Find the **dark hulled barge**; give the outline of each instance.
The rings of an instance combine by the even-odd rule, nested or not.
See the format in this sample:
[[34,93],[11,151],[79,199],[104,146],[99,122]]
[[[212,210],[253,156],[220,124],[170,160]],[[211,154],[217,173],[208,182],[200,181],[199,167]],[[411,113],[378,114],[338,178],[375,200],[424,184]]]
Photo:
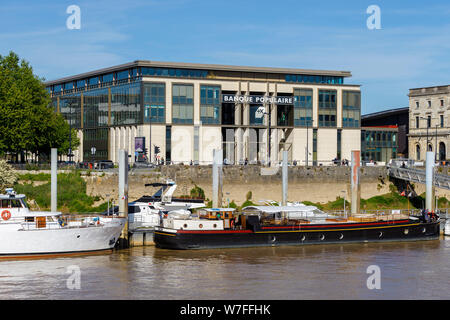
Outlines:
[[439,217],[426,215],[416,216],[401,214],[395,211],[379,214],[359,214],[348,217],[325,213],[312,206],[294,205],[292,206],[257,206],[247,207],[239,214],[235,213],[233,209],[227,208],[202,210],[199,214],[188,219],[179,219],[169,216],[163,219],[162,226],[156,227],[154,240],[157,247],[169,249],[196,249],[238,247],[317,244],[330,243],[432,240],[439,239],[440,223]]

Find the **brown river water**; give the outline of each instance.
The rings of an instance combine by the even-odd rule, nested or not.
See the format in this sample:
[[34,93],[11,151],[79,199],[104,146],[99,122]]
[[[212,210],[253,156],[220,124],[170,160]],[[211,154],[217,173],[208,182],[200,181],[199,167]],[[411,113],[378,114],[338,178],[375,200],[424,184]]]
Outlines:
[[[440,240],[411,242],[292,246],[182,251],[163,250],[152,246],[118,250],[110,254],[76,257],[12,261],[0,261],[0,300],[11,299],[70,299],[107,300],[111,299],[190,300],[249,300],[361,299],[450,299],[450,238]],[[370,265],[379,267],[378,288],[369,289],[367,282],[372,273],[367,271]]]

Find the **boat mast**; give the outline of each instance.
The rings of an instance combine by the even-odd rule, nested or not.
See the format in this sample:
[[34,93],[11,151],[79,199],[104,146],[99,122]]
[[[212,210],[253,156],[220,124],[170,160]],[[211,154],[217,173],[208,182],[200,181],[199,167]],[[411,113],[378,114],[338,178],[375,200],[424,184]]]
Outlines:
[[351,167],[351,215],[354,215],[360,213],[360,150],[352,150]]

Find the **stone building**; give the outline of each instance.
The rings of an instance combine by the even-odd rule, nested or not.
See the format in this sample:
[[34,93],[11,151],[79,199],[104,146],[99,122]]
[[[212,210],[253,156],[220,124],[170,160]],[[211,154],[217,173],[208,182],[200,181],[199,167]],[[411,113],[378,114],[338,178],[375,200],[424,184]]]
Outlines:
[[426,151],[433,151],[438,161],[443,161],[449,158],[449,151],[448,151],[450,140],[449,130],[450,118],[450,85],[440,86],[419,88],[409,89],[409,132],[408,136],[409,150],[409,156],[411,159],[424,161],[426,157]]

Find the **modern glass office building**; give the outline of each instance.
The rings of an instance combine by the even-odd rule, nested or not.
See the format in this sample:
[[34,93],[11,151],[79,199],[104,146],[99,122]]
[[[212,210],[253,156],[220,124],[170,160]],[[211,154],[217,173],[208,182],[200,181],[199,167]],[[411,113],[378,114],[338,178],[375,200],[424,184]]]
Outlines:
[[388,163],[392,159],[397,158],[398,140],[398,127],[395,125],[385,125],[387,126],[371,127],[363,127],[361,131],[361,157],[363,162],[379,162]]
[[[223,149],[224,158],[230,163],[242,163],[247,159],[249,163],[276,163],[281,159],[283,150],[288,150],[290,162],[295,160],[300,164],[326,164],[336,157],[351,159],[351,150],[360,150],[361,93],[359,85],[345,84],[344,80],[352,75],[347,71],[335,71],[199,64],[143,61],[133,62],[46,82],[46,86],[52,97],[52,104],[55,111],[61,113],[78,133],[81,143],[80,149],[74,152],[74,161],[85,161],[105,159],[117,161],[118,149],[126,149],[131,156],[131,162],[141,159],[146,152],[150,161],[161,160],[177,163],[211,164],[213,149]],[[92,154],[93,146],[97,152]]]

